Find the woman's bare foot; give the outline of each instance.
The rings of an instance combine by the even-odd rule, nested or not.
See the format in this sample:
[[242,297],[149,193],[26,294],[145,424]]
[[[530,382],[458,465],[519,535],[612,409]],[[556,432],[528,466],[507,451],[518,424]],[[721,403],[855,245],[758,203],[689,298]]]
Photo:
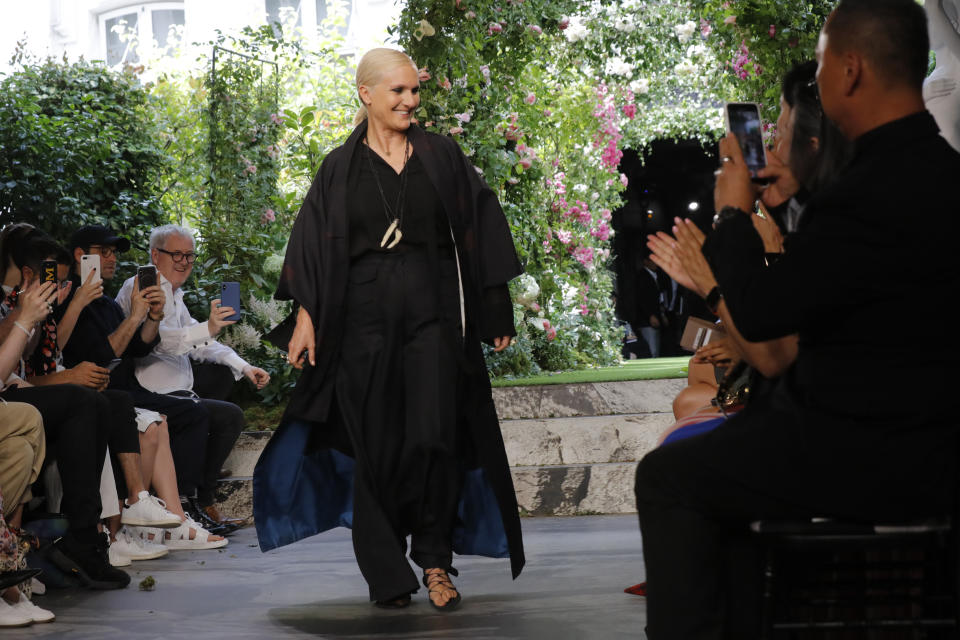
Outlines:
[[457,606],[461,600],[461,596],[453,584],[446,570],[439,568],[424,569],[423,583],[428,588],[428,596],[433,607],[439,610],[451,610]]

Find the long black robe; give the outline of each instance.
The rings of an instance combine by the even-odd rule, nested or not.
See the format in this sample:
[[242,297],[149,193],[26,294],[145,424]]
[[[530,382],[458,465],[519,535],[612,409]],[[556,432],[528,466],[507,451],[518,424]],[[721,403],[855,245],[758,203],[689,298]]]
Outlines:
[[[259,460],[254,475],[254,511],[260,546],[264,551],[290,543],[335,526],[351,524],[352,459],[343,454],[344,437],[331,412],[334,376],[342,338],[349,259],[347,206],[349,165],[368,128],[366,122],[359,124],[345,143],[327,155],[307,194],[292,231],[276,298],[293,300],[308,311],[316,328],[316,366],[306,365],[289,402],[283,421]],[[460,524],[454,534],[454,551],[500,557],[509,554],[514,579],[520,574],[525,561],[516,499],[480,343],[480,320],[484,289],[501,286],[522,272],[507,222],[495,194],[482,180],[454,140],[425,132],[412,124],[407,136],[440,197],[452,228],[460,264],[466,318],[461,402],[457,427],[462,430],[464,465],[468,471],[461,497]],[[294,323],[294,314],[271,337],[273,343],[285,346]]]

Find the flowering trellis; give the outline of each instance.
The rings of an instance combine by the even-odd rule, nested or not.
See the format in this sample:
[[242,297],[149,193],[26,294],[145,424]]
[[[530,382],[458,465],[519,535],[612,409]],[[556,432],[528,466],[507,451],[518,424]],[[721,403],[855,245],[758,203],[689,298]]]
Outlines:
[[418,117],[428,129],[454,136],[501,198],[528,274],[513,285],[519,343],[505,353],[489,357],[494,374],[527,373],[541,367],[549,370],[613,362],[619,353],[609,268],[612,211],[622,204],[620,196],[628,181],[617,169],[625,147],[640,148],[654,139],[695,136],[707,141],[723,127],[719,95],[728,86],[713,49],[704,44],[710,30],[700,27],[689,4],[638,1],[581,3],[538,0],[457,0],[441,3],[430,0],[410,0],[396,29],[401,44],[421,66],[423,101]]

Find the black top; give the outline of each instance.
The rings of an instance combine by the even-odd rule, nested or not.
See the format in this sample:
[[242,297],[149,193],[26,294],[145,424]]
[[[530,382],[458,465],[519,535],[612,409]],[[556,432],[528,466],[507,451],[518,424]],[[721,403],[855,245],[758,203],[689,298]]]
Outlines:
[[[387,162],[365,144],[357,145],[351,168],[348,188],[352,196],[348,202],[350,258],[355,259],[369,251],[404,251],[412,248],[421,249],[431,246],[452,249],[449,223],[438,194],[417,154],[411,152],[406,168],[406,194],[401,225],[402,241],[392,249],[381,248],[380,243],[393,218],[384,207],[384,198],[395,215],[399,214],[396,205],[402,179]],[[371,163],[379,178],[379,187],[371,168]],[[383,198],[380,191],[382,185]]]
[[720,224],[704,246],[735,324],[747,340],[758,341],[799,333],[798,359],[786,378],[802,406],[820,409],[820,415],[868,418],[873,422],[943,421],[951,405],[945,399],[955,396],[956,342],[948,337],[954,295],[960,284],[960,263],[956,259],[956,239],[960,235],[956,181],[960,173],[960,156],[940,136],[931,114],[922,112],[879,127],[856,140],[856,154],[839,179],[810,199],[788,252],[768,268],[763,266],[763,246],[746,213]]
[[[63,350],[64,362],[67,367],[72,367],[84,361],[89,361],[105,367],[114,359],[120,357],[130,358],[147,356],[160,341],[159,335],[152,341],[146,344],[141,337],[141,330],[138,326],[124,353],[116,355],[108,338],[120,325],[126,319],[122,309],[116,301],[108,296],[103,296],[89,303],[80,314],[73,332]],[[79,278],[74,276],[74,287],[79,286]],[[110,382],[116,382],[113,375]]]
[[[384,198],[395,215],[400,214],[396,207],[403,178],[382,157],[362,142],[356,145],[348,180],[348,189],[351,196],[348,201],[349,239],[351,262],[369,251],[382,252],[426,251],[430,254],[435,247],[439,256],[449,258],[454,256],[450,225],[440,197],[418,155],[409,147],[410,156],[406,166],[406,195],[404,199],[401,229],[403,239],[392,249],[379,246],[392,220],[384,205]],[[480,325],[481,337],[486,340],[515,334],[512,305],[507,284],[484,288]],[[371,168],[371,163],[379,178],[379,186]]]

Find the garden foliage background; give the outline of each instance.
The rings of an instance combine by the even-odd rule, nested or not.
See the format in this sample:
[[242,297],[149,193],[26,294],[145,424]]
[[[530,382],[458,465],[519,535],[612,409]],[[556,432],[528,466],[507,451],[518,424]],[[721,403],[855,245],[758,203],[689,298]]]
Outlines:
[[[487,354],[492,375],[516,375],[613,363],[619,356],[620,337],[613,313],[610,243],[612,216],[629,184],[618,168],[623,148],[641,149],[655,139],[695,137],[708,146],[723,129],[721,102],[731,99],[761,101],[768,123],[776,119],[780,77],[793,63],[812,57],[817,33],[833,2],[822,0],[622,0],[409,0],[392,34],[397,44],[411,54],[421,68],[422,104],[417,118],[427,130],[455,137],[502,201],[527,273],[513,283],[518,343],[501,354]],[[289,12],[279,25],[251,27],[197,47],[173,37],[168,51],[142,54],[145,66],[111,71],[98,62],[29,58],[20,46],[13,55],[17,70],[0,80],[0,211],[3,221],[29,220],[65,241],[74,228],[97,220],[126,231],[135,245],[121,274],[146,261],[147,234],[152,226],[171,220],[197,229],[200,254],[187,303],[203,318],[222,280],[240,280],[247,297],[245,317],[223,337],[247,359],[269,369],[274,379],[259,399],[269,404],[283,401],[295,380],[281,353],[259,337],[286,315],[287,306],[271,300],[289,231],[304,193],[324,156],[348,135],[356,101],[352,78],[354,58],[342,52],[343,6],[331,11],[316,37],[306,38]],[[211,74],[211,57],[216,46],[216,74]]]

